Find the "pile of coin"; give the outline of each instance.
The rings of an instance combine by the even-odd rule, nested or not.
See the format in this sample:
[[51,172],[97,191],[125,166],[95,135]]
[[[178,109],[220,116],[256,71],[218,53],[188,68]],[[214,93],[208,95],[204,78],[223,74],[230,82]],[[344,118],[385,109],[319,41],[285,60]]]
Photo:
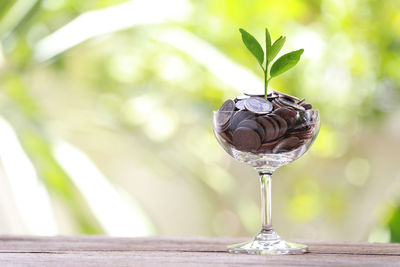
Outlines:
[[312,104],[304,102],[305,100],[276,91],[274,91],[267,95],[267,99],[262,95],[255,95],[238,97],[233,100],[230,99],[225,101],[215,116],[215,128],[217,134],[236,149],[242,151],[258,153],[280,153],[290,151],[297,148],[312,138],[315,133],[315,126],[307,116],[306,110],[312,109]]

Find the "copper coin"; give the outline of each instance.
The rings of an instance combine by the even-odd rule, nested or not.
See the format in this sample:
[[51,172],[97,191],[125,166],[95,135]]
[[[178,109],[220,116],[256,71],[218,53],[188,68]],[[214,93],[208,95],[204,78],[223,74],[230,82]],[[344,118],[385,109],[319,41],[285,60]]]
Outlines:
[[309,121],[303,121],[297,120],[297,125],[296,125],[291,129],[294,131],[304,131],[309,129],[313,126],[312,125]]
[[282,107],[273,111],[273,114],[275,114],[279,116],[284,119],[287,123],[287,126],[291,128],[296,123],[297,119],[297,112],[293,110],[286,107]]
[[302,140],[306,139],[310,139],[314,137],[314,134],[312,133],[300,133],[302,134],[298,134],[292,135],[291,133],[291,136],[294,136]]
[[290,99],[288,99],[284,97],[281,97],[275,100],[282,106],[288,106],[293,108],[297,110],[304,110],[306,109],[302,106],[297,104]]
[[271,102],[262,97],[251,97],[245,100],[245,102],[244,107],[245,105],[246,109],[257,114],[266,114],[272,111],[273,107]]
[[261,139],[258,133],[254,130],[248,128],[242,127],[238,127],[233,133],[232,141],[235,148],[242,151],[256,151],[261,145]]
[[282,136],[286,133],[287,129],[287,123],[283,118],[276,114],[270,114],[269,116],[277,121],[279,125],[278,137]]
[[309,139],[313,137],[314,137],[315,133],[315,128],[313,127],[309,127],[311,128],[306,128],[303,130],[298,130],[291,132],[291,135],[298,137],[300,139]]
[[222,138],[229,143],[232,144],[232,138],[231,134],[227,131],[219,133]]
[[229,129],[232,131],[234,131],[237,127],[240,122],[247,119],[255,118],[255,114],[254,114],[251,112],[243,110],[242,110],[234,113],[230,122]]
[[277,138],[278,138],[279,132],[279,126],[278,122],[273,118],[269,116],[272,114],[270,114],[266,116],[263,116],[268,119],[273,125],[274,129],[274,133],[273,140]]
[[296,103],[299,105],[301,105],[305,100],[305,98],[303,98]]
[[242,127],[249,128],[256,131],[260,136],[262,142],[263,139],[265,134],[265,130],[264,129],[256,120],[251,119],[247,119],[240,122],[237,127],[240,128]]
[[278,102],[277,99],[278,98],[276,98],[272,100],[272,102],[274,110],[278,109],[279,108],[284,106]]
[[299,101],[300,99],[294,96],[289,95],[278,91],[276,91],[274,89],[273,93],[277,95],[281,95],[280,96],[288,98],[294,101]]
[[281,138],[277,139],[263,144],[261,146],[266,148],[267,147],[271,147],[275,145],[283,139]]
[[267,142],[274,139],[275,133],[275,128],[273,124],[268,118],[259,116],[261,117],[257,117],[257,121],[263,126],[265,134],[264,133],[263,143]]
[[312,108],[312,104],[310,103],[304,103],[300,105],[305,108],[307,110],[313,109]]
[[313,125],[309,124],[303,124],[305,125],[300,125],[300,127],[295,128],[291,131],[294,133],[298,133],[310,131],[313,131],[314,128]]
[[264,153],[272,153],[272,151],[274,147],[277,143],[281,141],[281,139],[276,139],[278,140],[271,141],[267,143],[262,144],[260,148],[258,149]]
[[275,147],[274,146],[273,153],[286,152],[290,151],[292,149],[297,146],[300,140],[298,137],[293,136],[282,139]]

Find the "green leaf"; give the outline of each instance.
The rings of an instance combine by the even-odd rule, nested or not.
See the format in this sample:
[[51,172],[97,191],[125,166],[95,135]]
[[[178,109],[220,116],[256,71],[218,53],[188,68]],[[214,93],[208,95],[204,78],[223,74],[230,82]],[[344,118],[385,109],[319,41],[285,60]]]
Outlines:
[[243,29],[239,29],[240,33],[241,33],[243,42],[247,48],[256,58],[260,65],[262,65],[264,60],[264,52],[261,46],[258,42],[253,36]]
[[273,43],[272,47],[268,53],[268,61],[272,61],[276,56],[279,52],[283,46],[286,40],[286,37],[281,36]]
[[293,67],[297,64],[300,59],[300,57],[304,51],[304,49],[300,49],[300,50],[293,51],[284,55],[277,59],[273,65],[272,66],[270,71],[270,75],[271,77],[275,77],[285,72]]
[[267,28],[265,28],[265,32],[266,44],[266,56],[268,62],[269,60],[269,55],[271,52],[271,37],[269,32]]

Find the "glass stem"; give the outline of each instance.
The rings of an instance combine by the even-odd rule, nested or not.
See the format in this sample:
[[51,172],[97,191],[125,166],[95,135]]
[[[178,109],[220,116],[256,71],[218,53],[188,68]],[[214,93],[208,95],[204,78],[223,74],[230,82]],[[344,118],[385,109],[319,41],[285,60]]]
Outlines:
[[271,232],[273,231],[272,226],[272,217],[271,196],[271,183],[272,173],[259,173],[260,177],[261,193],[261,209],[262,223],[262,227],[261,232],[268,233],[266,232]]

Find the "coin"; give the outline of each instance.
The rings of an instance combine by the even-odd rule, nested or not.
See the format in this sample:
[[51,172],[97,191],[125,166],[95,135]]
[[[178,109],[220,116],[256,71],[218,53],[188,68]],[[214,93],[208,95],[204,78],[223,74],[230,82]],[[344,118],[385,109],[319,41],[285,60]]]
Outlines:
[[269,95],[268,94],[267,99],[271,101],[272,100],[280,97],[277,95]]
[[221,130],[225,130],[228,126],[230,124],[228,124],[232,116],[235,109],[235,105],[234,101],[229,99],[230,100],[225,101],[216,114],[216,121],[217,127],[221,129]]
[[296,131],[300,132],[309,130],[310,128],[311,130],[311,124],[307,123],[309,122],[306,122],[298,124],[292,128],[292,132],[296,132]]
[[278,91],[274,91],[266,95],[267,99],[264,94],[252,95],[245,93],[245,95],[236,97],[234,100],[226,100],[216,114],[215,123],[216,134],[223,140],[230,144],[238,150],[243,151],[257,153],[276,153],[287,152],[297,148],[309,142],[315,135],[315,123],[316,117],[312,117],[304,110],[312,109],[312,105],[304,100]]
[[227,131],[223,132],[221,132],[219,133],[222,138],[228,142],[232,144],[232,138],[231,134]]
[[290,127],[294,126],[297,120],[297,112],[293,110],[286,107],[281,107],[273,111],[273,114],[275,114],[281,117],[287,122],[287,126]]
[[276,109],[281,108],[279,107],[284,107],[281,103],[277,101],[277,98],[276,98],[272,100],[273,108]]
[[290,99],[294,101],[299,101],[300,99],[294,96],[289,95],[275,90],[274,89],[273,93],[279,95]]
[[225,131],[229,126],[230,119],[232,115],[232,112],[219,112],[219,110],[216,114],[216,125],[218,130],[221,131]]
[[243,151],[254,151],[258,149],[261,145],[261,139],[257,132],[251,129],[243,127],[241,127],[236,129],[233,133],[233,138],[232,136],[233,144],[236,149]]
[[310,103],[304,103],[300,105],[305,108],[307,110],[312,109],[312,104]]
[[247,119],[240,122],[237,127],[240,128],[242,127],[249,128],[256,131],[260,136],[262,142],[263,139],[265,134],[265,130],[264,129],[256,120],[251,119]]
[[235,105],[236,105],[236,108],[240,110],[244,110],[245,108],[244,103],[245,105],[245,99],[241,99],[243,100],[238,100]]
[[272,123],[274,130],[274,136],[272,138],[273,140],[277,138],[279,133],[279,125],[277,121],[273,118],[270,115],[272,114],[267,114],[269,115],[263,116],[267,119]]
[[303,98],[296,103],[299,105],[301,105],[305,100],[305,98]]
[[267,143],[263,143],[259,149],[259,151],[263,152],[264,153],[272,153],[272,150],[275,145],[279,142],[280,142],[281,139],[276,139],[278,140],[271,141]]
[[229,99],[225,101],[218,111],[234,111],[235,109],[235,102],[233,100]]
[[263,126],[265,134],[264,133],[263,143],[267,142],[274,139],[275,133],[275,128],[273,124],[268,118],[260,116],[261,117],[257,117],[257,121]]
[[294,108],[295,109],[300,110],[304,110],[306,109],[302,106],[295,103],[290,99],[283,97],[281,97],[275,100],[276,101],[282,106],[289,106]]
[[277,139],[263,144],[260,146],[265,148],[267,147],[271,147],[275,145],[283,139]]
[[237,101],[243,100],[249,98],[249,96],[245,95],[241,95],[243,96],[239,96],[235,97],[234,102],[239,102]]
[[278,137],[280,137],[284,135],[286,133],[287,129],[287,122],[281,117],[276,114],[271,114],[269,115],[272,119],[273,118],[278,122],[279,126]]
[[237,128],[238,124],[243,120],[253,118],[255,117],[255,114],[251,112],[245,110],[241,110],[234,113],[230,122],[229,129],[233,131]]
[[244,93],[244,95],[251,97],[265,97],[265,94],[254,94]]
[[306,132],[302,133],[292,134],[292,136],[294,136],[302,140],[306,139],[310,139],[314,137],[314,133],[312,132]]
[[262,97],[251,97],[247,99],[246,99],[244,104],[247,110],[259,114],[266,114],[272,111],[273,107],[271,102]]
[[286,152],[294,148],[299,142],[299,138],[294,136],[293,136],[282,139],[272,150],[273,153]]
[[299,130],[293,131],[292,130],[291,135],[298,137],[300,139],[308,139],[312,138],[315,134],[315,128],[310,126],[306,126],[308,127],[304,127],[301,129],[297,129]]

